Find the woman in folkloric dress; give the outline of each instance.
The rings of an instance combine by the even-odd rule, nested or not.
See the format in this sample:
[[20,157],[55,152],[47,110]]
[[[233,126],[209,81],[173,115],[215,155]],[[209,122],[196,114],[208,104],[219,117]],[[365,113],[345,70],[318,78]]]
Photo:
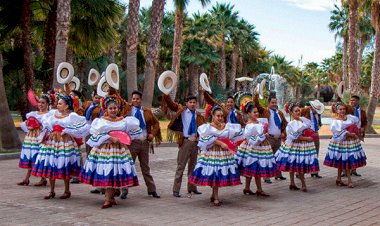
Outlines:
[[306,134],[307,131],[311,131],[310,126],[311,125],[310,120],[300,116],[300,107],[296,104],[291,103],[289,106],[289,112],[291,113],[292,119],[288,124],[286,128],[287,139],[281,146],[279,150],[275,154],[278,169],[282,171],[286,171],[290,173],[290,183],[289,190],[300,190],[295,184],[294,177],[294,173],[298,173],[301,180],[302,186],[302,191],[307,193],[307,189],[304,174],[307,173],[313,173],[319,171],[319,166],[315,144],[314,143],[312,134]]
[[101,118],[97,118],[92,122],[90,131],[91,137],[87,143],[92,149],[81,172],[79,179],[85,183],[97,187],[106,188],[105,201],[101,208],[109,208],[116,204],[114,197],[117,189],[130,187],[139,185],[135,165],[127,145],[120,142],[118,138],[110,136],[108,133],[112,131],[122,131],[128,133],[131,137],[131,139],[136,139],[143,138],[142,130],[139,126],[139,120],[134,117],[118,117],[119,109],[119,103],[116,97],[112,96],[109,96],[104,99],[103,105],[105,109],[105,115]]
[[230,151],[228,146],[223,139],[228,139],[234,141],[244,138],[242,136],[243,132],[240,124],[224,123],[224,116],[221,106],[216,105],[211,109],[212,121],[213,122],[201,125],[198,129],[199,139],[198,145],[201,151],[198,157],[197,163],[193,172],[189,179],[189,182],[199,186],[208,186],[212,187],[212,195],[209,200],[214,203],[215,206],[220,206],[221,202],[219,199],[218,191],[219,187],[240,185],[240,176],[234,156],[234,153]]
[[[49,106],[52,102],[52,98],[50,94],[46,93],[43,93],[38,100],[38,111],[32,111],[26,115],[27,120],[21,124],[21,127],[27,134],[24,139],[20,156],[19,165],[20,168],[28,169],[26,175],[23,181],[19,182],[18,185],[29,185],[29,180],[31,173],[33,167],[39,150],[40,149],[41,139],[40,135],[42,127],[42,119],[45,115],[49,114]],[[45,178],[41,176],[41,180],[34,186],[46,186],[47,182]]]
[[[346,114],[346,106],[341,102],[339,102],[334,106],[337,113],[336,117],[331,123],[330,128],[333,136],[329,144],[327,153],[324,161],[324,165],[336,168],[338,172],[336,180],[336,186],[348,186],[349,188],[353,188],[351,177],[351,170],[361,167],[366,166],[366,156],[360,142],[359,135],[361,133],[354,133],[355,127],[358,132],[357,125],[359,119],[355,116]],[[348,179],[348,184],[343,183],[341,180],[341,174],[344,169]]]
[[[278,172],[276,162],[270,145],[266,138],[268,120],[265,118],[258,118],[259,114],[257,109],[252,102],[248,102],[244,107],[244,111],[248,116],[248,121],[244,130],[244,135],[245,140],[241,143],[235,156],[241,176],[245,176],[246,178],[245,188],[243,191],[244,194],[262,196],[270,196],[262,190],[261,179],[262,177],[266,178],[275,177]],[[250,188],[252,177],[254,177],[257,189],[255,194]]]
[[57,105],[57,110],[43,119],[43,126],[46,133],[45,137],[47,137],[42,143],[42,145],[36,159],[34,167],[31,175],[49,178],[50,188],[50,193],[43,198],[48,199],[55,198],[55,179],[64,179],[65,190],[63,194],[60,198],[65,199],[70,198],[71,194],[69,186],[69,181],[71,177],[79,175],[80,169],[80,151],[79,146],[82,142],[82,138],[86,136],[89,132],[89,126],[86,121],[85,117],[80,116],[73,111],[73,99],[69,96],[61,96]]

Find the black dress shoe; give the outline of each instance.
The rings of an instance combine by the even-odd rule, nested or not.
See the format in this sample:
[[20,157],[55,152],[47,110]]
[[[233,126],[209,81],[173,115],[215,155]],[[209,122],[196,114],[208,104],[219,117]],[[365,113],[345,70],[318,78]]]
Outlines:
[[264,182],[270,184],[272,184],[272,181],[268,178],[269,179],[264,179]]
[[359,177],[362,175],[360,174],[359,174],[355,171],[351,173],[353,175]]
[[317,173],[313,174],[315,173],[311,174],[311,177],[322,178],[322,176],[321,176]]
[[155,198],[160,198],[160,195],[156,192],[148,192],[148,195],[151,195]]
[[122,199],[127,199],[127,197],[129,190],[127,189],[122,189],[122,191],[120,197]]
[[189,194],[191,194],[191,193],[199,195],[203,193],[198,191],[199,190],[195,190],[193,191],[188,191]]
[[180,193],[178,192],[173,191],[173,196],[179,198],[181,197]]
[[277,177],[276,175],[275,179],[278,180],[286,180],[286,177],[280,176]]
[[91,190],[90,193],[95,194],[100,194],[101,192],[99,190],[95,189],[93,190]]

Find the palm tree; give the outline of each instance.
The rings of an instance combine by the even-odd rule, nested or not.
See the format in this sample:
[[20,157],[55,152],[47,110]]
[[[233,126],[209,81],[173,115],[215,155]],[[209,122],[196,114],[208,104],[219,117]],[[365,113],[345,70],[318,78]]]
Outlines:
[[349,8],[349,42],[348,46],[349,68],[349,87],[351,95],[358,95],[360,92],[360,77],[357,73],[357,69],[358,51],[357,53],[358,45],[357,41],[358,23],[358,12],[359,4],[358,0],[350,0],[349,2],[348,0]]
[[152,7],[152,13],[150,29],[150,33],[147,46],[147,52],[145,64],[144,69],[145,76],[144,91],[143,102],[144,106],[151,107],[152,103],[154,90],[157,62],[160,48],[161,28],[162,24],[162,20],[164,12],[165,0],[153,0]]
[[357,70],[356,74],[360,76],[361,74],[361,68],[363,56],[363,52],[364,52],[366,46],[373,36],[375,32],[372,26],[371,21],[371,16],[370,12],[371,8],[370,0],[366,0],[363,4],[362,2],[359,12],[359,33],[360,41],[358,55],[357,66]]
[[217,79],[218,83],[222,89],[226,88],[226,57],[225,49],[226,45],[226,39],[232,34],[234,29],[236,29],[236,25],[238,20],[238,12],[234,11],[233,12],[234,6],[229,4],[221,4],[217,3],[210,11],[211,15],[213,29],[215,29],[217,33],[216,35],[218,39],[219,43],[218,43],[220,54],[220,64],[219,71]]
[[31,28],[31,12],[30,5],[31,1],[29,0],[24,0],[23,2],[22,13],[21,25],[22,31],[23,53],[24,58],[23,59],[24,61],[23,65],[25,81],[25,86],[26,90],[33,89],[34,89],[34,79],[33,64],[32,53],[31,34],[30,36]]
[[127,60],[126,64],[127,68],[128,83],[127,84],[128,98],[131,99],[131,94],[133,90],[137,90],[137,60],[138,42],[139,20],[139,14],[140,0],[130,0],[128,8],[127,41]]
[[[55,52],[54,71],[53,75],[55,75],[59,64],[62,62],[66,61],[66,55],[69,33],[70,25],[71,5],[70,7],[71,1],[72,0],[57,0],[57,30],[56,41]],[[56,76],[53,76],[53,82],[52,86],[56,88],[61,87],[63,86],[57,82],[57,80]]]
[[[175,11],[175,28],[173,45],[172,62],[172,71],[174,71],[178,77],[179,79],[180,73],[181,51],[182,47],[183,37],[184,15],[184,11],[185,11],[188,4],[189,4],[189,0],[174,0],[174,4],[176,8]],[[173,90],[170,95],[172,99],[173,100],[174,100],[177,92],[178,84],[177,85]],[[201,2],[202,6],[206,6],[210,1],[211,0],[198,0]]]
[[254,50],[258,49],[258,38],[257,40],[258,33],[254,31],[255,27],[255,26],[251,24],[247,21],[243,19],[241,19],[236,26],[237,29],[235,29],[231,36],[232,38],[233,48],[233,52],[231,57],[230,86],[230,90],[235,90],[235,85],[236,81],[235,80],[237,72],[237,66],[239,55],[239,53],[243,53],[242,52],[241,48],[245,49],[249,48],[250,50]]
[[372,76],[371,80],[371,84],[369,104],[367,108],[367,120],[368,118],[367,132],[371,133],[375,133],[375,132],[372,126],[373,121],[376,108],[378,101],[380,90],[380,0],[374,0],[372,7],[372,23],[375,30],[375,42],[373,62],[372,71],[371,76]]
[[22,144],[20,140],[13,121],[9,108],[5,90],[3,74],[3,60],[2,53],[0,50],[0,122],[1,120],[0,127],[0,148],[9,149],[20,149]]
[[328,26],[331,32],[335,32],[335,39],[340,36],[343,40],[343,48],[342,53],[343,51],[342,64],[342,80],[346,81],[346,87],[348,87],[348,71],[347,73],[348,65],[347,67],[348,61],[347,51],[348,49],[348,22],[349,24],[348,17],[348,5],[343,2],[342,3],[342,8],[340,8],[336,5],[334,6],[334,10],[331,11],[330,22]]

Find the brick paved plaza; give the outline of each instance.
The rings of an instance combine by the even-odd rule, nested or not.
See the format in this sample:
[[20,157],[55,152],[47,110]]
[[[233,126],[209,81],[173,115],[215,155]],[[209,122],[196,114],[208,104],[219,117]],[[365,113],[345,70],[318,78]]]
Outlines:
[[[335,185],[336,170],[321,166],[322,179],[318,179],[307,177],[308,193],[288,190],[289,181],[276,181],[271,185],[263,184],[264,191],[272,195],[268,198],[243,195],[243,185],[221,189],[220,196],[224,203],[223,207],[214,207],[209,202],[211,188],[205,187],[198,188],[203,194],[190,197],[186,195],[186,183],[182,185],[183,198],[176,198],[172,197],[172,186],[176,163],[177,147],[162,147],[155,150],[156,154],[151,156],[151,168],[161,199],[157,199],[147,196],[145,184],[139,172],[140,186],[130,189],[128,199],[124,200],[117,199],[119,205],[104,210],[100,209],[105,196],[88,193],[92,189],[89,185],[80,184],[71,186],[72,198],[65,200],[58,199],[44,200],[43,196],[48,194],[48,187],[39,188],[34,186],[22,187],[15,184],[24,178],[25,170],[18,169],[18,159],[0,161],[0,219],[0,225],[101,225],[234,225],[380,225],[380,188],[379,184],[380,158],[379,138],[368,138],[363,144],[368,158],[367,166],[358,170],[363,177],[353,177],[355,188],[339,187]],[[329,140],[322,140],[320,160],[324,158]],[[63,191],[63,181],[57,181],[56,193],[59,197]],[[38,179],[32,177],[31,184],[35,183]],[[256,190],[253,182],[252,190]]]

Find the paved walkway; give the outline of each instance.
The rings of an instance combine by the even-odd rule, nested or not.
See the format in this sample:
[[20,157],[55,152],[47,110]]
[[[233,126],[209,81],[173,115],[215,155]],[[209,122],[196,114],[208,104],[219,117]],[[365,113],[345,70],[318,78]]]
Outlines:
[[[100,209],[104,199],[102,195],[89,194],[91,187],[83,184],[72,185],[72,198],[65,200],[56,199],[44,200],[43,196],[48,194],[48,188],[22,187],[16,185],[22,178],[25,172],[17,167],[18,159],[0,161],[0,225],[95,225],[355,225],[380,225],[380,179],[378,175],[380,170],[379,138],[368,138],[364,144],[368,159],[368,163],[366,167],[359,169],[363,177],[354,177],[355,188],[351,189],[335,186],[336,170],[322,166],[321,171],[322,179],[318,179],[307,177],[308,193],[288,190],[289,181],[275,181],[272,185],[264,184],[264,190],[272,195],[270,198],[242,195],[243,185],[221,189],[220,195],[225,204],[221,207],[214,207],[209,202],[210,188],[206,187],[198,188],[204,193],[190,198],[185,195],[181,198],[173,198],[171,191],[176,164],[177,148],[169,147],[156,148],[156,155],[151,155],[151,169],[162,199],[157,199],[147,196],[145,184],[139,172],[139,178],[142,186],[130,188],[130,193],[127,200],[118,200],[119,205],[104,210]],[[321,156],[325,156],[328,140],[322,140],[321,149]],[[58,180],[56,190],[58,197],[63,191],[63,182]],[[33,177],[31,183],[35,183],[38,179]],[[184,184],[182,192],[186,192]]]

